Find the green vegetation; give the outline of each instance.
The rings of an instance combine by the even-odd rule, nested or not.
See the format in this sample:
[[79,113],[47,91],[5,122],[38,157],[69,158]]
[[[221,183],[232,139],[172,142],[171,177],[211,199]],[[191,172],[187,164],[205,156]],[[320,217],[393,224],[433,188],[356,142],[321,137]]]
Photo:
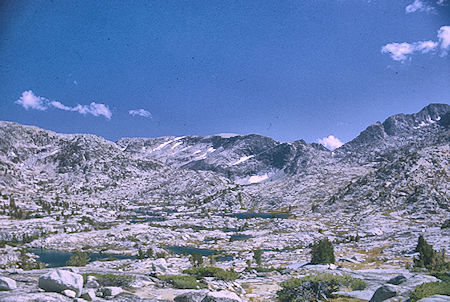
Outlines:
[[334,250],[332,243],[326,238],[327,239],[320,240],[320,241],[313,244],[311,251],[311,257],[312,255],[311,262],[312,264],[329,263],[334,263],[335,261]]
[[204,285],[198,282],[196,278],[192,276],[178,275],[162,275],[157,277],[158,279],[166,282],[172,285],[176,288],[181,289],[196,289],[200,287],[204,287]]
[[45,264],[32,258],[33,257],[28,256],[26,249],[21,249],[20,252],[18,259],[19,260],[17,264],[20,269],[26,270],[41,269],[45,268]]
[[254,250],[253,253],[253,258],[258,266],[261,266],[262,262],[262,258],[263,250],[257,249],[259,250]]
[[198,267],[202,266],[203,262],[203,256],[201,254],[197,253],[193,253],[190,258],[190,261],[194,267]]
[[138,252],[137,258],[139,259],[152,258],[154,254],[153,250],[151,247],[146,250],[148,251],[146,251],[139,249]]
[[336,291],[341,287],[349,288],[353,290],[361,290],[366,287],[366,283],[361,280],[353,278],[347,275],[340,276],[329,274],[319,274],[315,275],[311,275],[301,278],[293,278],[281,283],[282,289],[277,292],[279,302],[319,301],[324,297],[331,297],[332,292]]
[[437,278],[445,282],[450,282],[450,271],[445,271],[447,272],[433,272],[432,275]]
[[428,244],[421,234],[418,239],[418,243],[415,251],[420,253],[419,254],[418,258],[414,259],[414,267],[419,268],[425,268],[431,271],[443,271],[448,270],[450,265],[445,260],[445,249],[439,252],[434,250],[432,245]]
[[188,274],[194,276],[198,279],[200,279],[204,277],[213,277],[220,280],[228,281],[232,281],[238,278],[239,274],[232,270],[226,270],[216,267],[193,267],[195,268],[188,269],[183,271],[183,273]]
[[84,280],[84,284],[86,281],[88,276],[92,276],[96,278],[100,286],[115,286],[124,288],[128,288],[130,285],[134,280],[133,276],[123,275],[108,274],[88,273],[84,273],[86,274],[82,274]]
[[76,251],[69,259],[66,263],[67,266],[84,266],[88,264],[90,259],[88,253],[79,251]]
[[155,256],[156,259],[162,258],[166,258],[167,256],[168,255],[164,252],[157,252]]
[[415,289],[410,295],[410,301],[413,302],[420,300],[420,299],[434,295],[445,295],[450,296],[450,282],[446,281],[448,282],[438,282],[426,283],[422,284],[415,288]]

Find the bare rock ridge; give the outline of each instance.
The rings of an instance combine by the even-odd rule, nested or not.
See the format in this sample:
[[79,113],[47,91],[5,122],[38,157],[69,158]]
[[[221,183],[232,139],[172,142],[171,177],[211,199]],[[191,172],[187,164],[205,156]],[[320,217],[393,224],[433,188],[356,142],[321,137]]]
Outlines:
[[[448,117],[450,106],[446,104],[430,104],[416,114],[397,114],[370,126],[357,137],[333,152],[316,143],[308,144],[302,140],[284,143],[259,135],[228,135],[145,138],[124,138],[114,143],[93,135],[79,134],[75,135],[59,134],[33,127],[10,122],[0,122],[0,189],[2,193],[16,195],[25,201],[70,195],[83,202],[93,198],[99,200],[106,195],[112,203],[116,199],[131,199],[152,202],[168,201],[189,202],[193,200],[202,201],[201,207],[218,207],[226,209],[253,207],[270,208],[274,205],[297,207],[306,211],[314,204],[324,204],[323,210],[339,202],[365,204],[377,199],[379,206],[388,206],[395,198],[397,207],[423,200],[425,192],[432,191],[425,199],[435,201],[436,206],[445,208],[448,201],[448,177],[447,173],[449,145]],[[408,189],[403,185],[404,177],[408,177]],[[379,198],[380,190],[387,193]]]

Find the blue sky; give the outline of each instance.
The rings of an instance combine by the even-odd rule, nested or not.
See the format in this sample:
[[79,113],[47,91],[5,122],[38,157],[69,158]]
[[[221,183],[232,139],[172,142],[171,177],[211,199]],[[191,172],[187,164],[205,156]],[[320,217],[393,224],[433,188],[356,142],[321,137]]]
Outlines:
[[359,0],[249,1],[13,1],[0,3],[0,119],[33,125],[65,133],[93,133],[112,140],[127,136],[206,135],[226,132],[263,134],[282,141],[302,139],[312,143],[331,134],[344,142],[352,139],[367,126],[392,114],[416,112],[431,102],[450,103],[450,0],[369,1]]

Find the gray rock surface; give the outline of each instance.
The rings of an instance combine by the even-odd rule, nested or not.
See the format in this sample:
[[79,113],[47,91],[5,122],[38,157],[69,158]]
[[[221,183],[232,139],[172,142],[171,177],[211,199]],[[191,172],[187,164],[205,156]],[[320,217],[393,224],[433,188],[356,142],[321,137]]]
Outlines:
[[388,284],[397,285],[399,285],[407,281],[407,278],[406,277],[402,275],[399,275],[387,281]]
[[115,287],[111,286],[109,287],[105,287],[101,289],[103,296],[108,297],[114,297],[120,294],[125,291],[121,288],[119,287]]
[[206,296],[202,301],[203,302],[241,302],[242,300],[234,293],[229,291],[223,290],[222,291],[214,292],[209,292]]
[[15,280],[11,279],[12,278],[4,277],[0,276],[0,291],[9,291],[17,288],[17,284],[16,284]]
[[86,289],[82,291],[81,298],[88,301],[92,301],[97,298],[96,297],[95,290],[91,289]]
[[77,294],[76,292],[72,290],[66,289],[67,290],[63,290],[61,293],[66,296],[70,298],[74,298],[78,295]]
[[393,297],[394,297],[398,296],[399,292],[397,286],[389,284],[387,284],[378,288],[370,300],[370,302],[379,302],[384,301]]
[[207,293],[207,291],[191,291],[179,295],[174,298],[174,301],[177,302],[200,302],[206,297]]
[[73,299],[67,297],[57,293],[21,293],[21,294],[6,296],[8,297],[3,297],[1,298],[1,302],[71,302]]
[[83,278],[81,275],[64,270],[53,270],[39,277],[39,284],[38,282],[39,287],[49,292],[61,292],[67,289],[72,290],[76,293],[76,297],[80,295],[83,287]]
[[449,302],[450,300],[450,296],[438,295],[435,295],[421,299],[417,301],[419,302]]

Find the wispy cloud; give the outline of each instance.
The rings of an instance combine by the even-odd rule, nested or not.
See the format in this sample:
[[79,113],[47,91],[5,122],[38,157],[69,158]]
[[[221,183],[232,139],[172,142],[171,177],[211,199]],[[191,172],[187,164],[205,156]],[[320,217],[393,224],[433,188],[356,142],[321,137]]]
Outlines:
[[317,139],[319,140],[317,141],[325,147],[331,150],[335,150],[337,148],[341,147],[343,144],[339,139],[332,135],[327,136],[329,137],[325,137],[321,139]]
[[133,110],[129,110],[128,113],[133,116],[139,116],[147,118],[151,118],[152,116],[150,112],[146,110],[142,109],[131,109]]
[[48,108],[47,106],[48,100],[42,97],[34,95],[34,93],[30,90],[28,91],[24,91],[21,96],[15,103],[20,105],[26,109],[26,110],[31,109],[39,110],[43,111],[47,109]]
[[30,90],[22,93],[22,95],[15,103],[20,105],[26,109],[32,109],[44,111],[49,108],[53,108],[61,110],[68,111],[77,112],[84,115],[89,114],[96,116],[103,116],[108,119],[111,119],[112,114],[108,106],[104,104],[100,104],[93,102],[89,105],[78,105],[73,107],[67,106],[58,101],[51,101],[48,99],[43,97],[37,96]]
[[433,7],[428,5],[424,2],[421,0],[415,0],[415,1],[407,6],[406,5],[405,12],[406,14],[416,12],[430,12],[434,11],[434,9]]
[[389,43],[385,45],[381,48],[381,52],[384,53],[389,54],[393,60],[402,62],[402,63],[411,58],[414,53],[422,53],[422,54],[435,52],[440,44],[441,52],[441,56],[446,56],[450,47],[450,26],[442,26],[439,30],[437,36],[439,41],[437,42],[429,40],[410,43],[406,42],[400,43]]

